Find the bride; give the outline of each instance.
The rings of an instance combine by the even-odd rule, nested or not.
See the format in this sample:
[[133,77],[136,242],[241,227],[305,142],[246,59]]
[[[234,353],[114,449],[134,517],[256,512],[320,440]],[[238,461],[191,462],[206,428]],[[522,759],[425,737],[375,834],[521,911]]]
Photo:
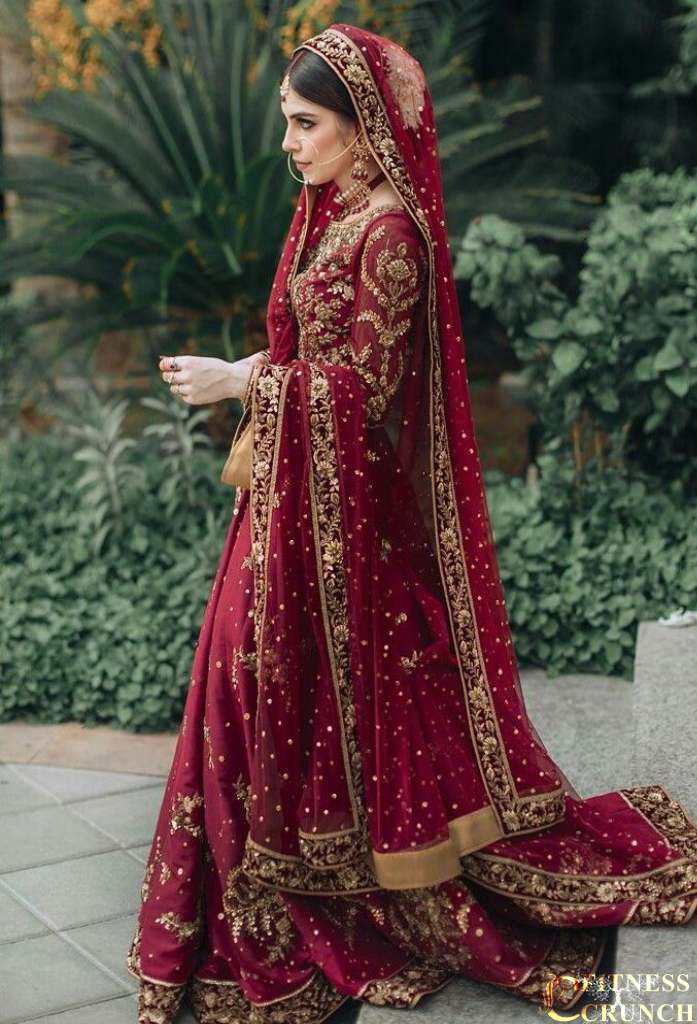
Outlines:
[[697,828],[684,809],[658,784],[582,798],[551,757],[526,713],[493,542],[470,406],[465,353],[449,251],[432,99],[420,64],[390,39],[338,22],[300,45],[283,75],[279,101],[288,126],[282,147],[303,174],[303,187],[286,236],[267,308],[268,351],[234,363],[188,356],[161,359],[162,379],[191,404],[241,398],[253,427],[249,487],[240,486],[197,643],[183,717],[142,885],[139,919],[126,960],[138,980],[140,1024],[172,1022],[186,991],[197,1021],[317,1024],[349,998],[407,1009],[457,975],[489,983],[546,1008],[569,1009],[579,1001],[617,924],[685,924],[697,907]]

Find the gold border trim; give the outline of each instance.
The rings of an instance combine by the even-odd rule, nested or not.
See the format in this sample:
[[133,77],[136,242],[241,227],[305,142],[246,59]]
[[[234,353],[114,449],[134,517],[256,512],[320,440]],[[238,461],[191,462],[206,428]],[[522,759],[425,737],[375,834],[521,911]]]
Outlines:
[[462,870],[459,859],[463,855],[501,838],[503,834],[494,811],[489,805],[448,822],[450,838],[427,847],[391,853],[373,851],[376,878],[383,888],[392,889],[419,888],[436,884],[452,879],[460,875]]

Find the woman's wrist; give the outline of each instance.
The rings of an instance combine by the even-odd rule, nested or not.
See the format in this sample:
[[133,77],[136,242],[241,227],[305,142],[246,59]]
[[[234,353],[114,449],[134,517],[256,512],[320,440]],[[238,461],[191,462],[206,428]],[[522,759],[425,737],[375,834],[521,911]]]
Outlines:
[[250,396],[253,373],[256,368],[268,364],[270,360],[267,349],[262,352],[256,353],[251,356],[227,364],[227,372],[228,382],[226,386],[226,397],[239,400],[245,406]]

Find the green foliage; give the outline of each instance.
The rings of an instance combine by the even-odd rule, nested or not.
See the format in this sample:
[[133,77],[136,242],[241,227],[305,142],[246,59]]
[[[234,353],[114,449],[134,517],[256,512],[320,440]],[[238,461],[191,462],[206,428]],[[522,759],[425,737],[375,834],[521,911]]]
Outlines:
[[553,453],[540,457],[540,489],[527,488],[522,480],[487,473],[487,492],[500,569],[518,661],[540,665],[552,676],[572,672],[592,672],[632,679],[638,622],[655,619],[679,606],[697,608],[697,508],[676,483],[669,490],[647,477],[624,478],[588,465],[584,488],[575,487],[572,468],[563,466]]
[[190,673],[195,642],[230,515],[234,492],[218,483],[223,457],[207,451],[191,453],[192,490],[184,486],[173,496],[172,481],[177,463],[162,455],[150,440],[129,451],[138,457],[141,481],[120,493],[118,507],[110,506],[103,522],[110,522],[96,557],[93,518],[77,485],[84,465],[60,438],[38,436],[1,445],[0,538],[4,558],[0,567],[0,720],[23,719],[36,722],[80,721],[87,724],[104,723],[137,731],[173,729],[179,720]]
[[592,227],[582,265],[578,298],[572,302],[552,281],[561,266],[555,256],[545,256],[525,240],[521,229],[493,217],[484,217],[467,231],[455,264],[455,274],[470,281],[472,298],[479,306],[490,306],[509,333],[514,350],[523,364],[547,439],[566,437],[572,425],[584,415],[609,437],[613,459],[635,465],[666,480],[682,479],[693,492],[697,486],[697,435],[693,427],[697,411],[697,325],[693,313],[697,287],[697,177],[681,169],[670,175],[640,169],[623,177],[608,197],[607,206]]
[[57,304],[18,306],[0,312],[0,326],[60,322],[59,350],[95,345],[103,331],[166,324],[173,348],[195,333],[231,360],[240,354],[245,328],[264,306],[297,189],[280,158],[278,80],[281,65],[273,35],[261,31],[243,0],[199,4],[196,0],[156,0],[156,13],[162,28],[161,63],[152,65],[119,29],[92,36],[106,67],[93,93],[55,87],[26,106],[28,116],[57,127],[72,143],[67,162],[39,156],[4,157],[0,165],[0,187],[18,190],[32,219],[17,237],[0,244],[0,286],[31,275],[59,275],[93,287],[91,291]]
[[[0,721],[56,722],[73,720],[107,724],[134,732],[176,729],[189,681],[194,649],[231,512],[233,492],[217,483],[222,460],[208,451],[192,453],[196,484],[194,505],[182,489],[175,509],[167,488],[172,468],[154,449],[139,450],[146,488],[125,495],[119,513],[121,529],[109,532],[99,556],[94,556],[92,529],[75,486],[82,468],[61,439],[37,436],[19,443],[4,442],[1,450],[0,537],[4,555],[0,573]],[[542,456],[539,492],[492,472],[486,480],[498,558],[517,655],[521,663],[544,665],[550,675],[588,670],[631,679],[637,624],[679,606],[697,607],[697,510],[675,484],[669,491],[641,478],[629,480],[588,468],[588,487],[580,492],[555,456]]]
[[[288,59],[281,50],[286,5],[270,4],[263,29],[255,5],[239,0],[155,0],[154,15],[163,32],[154,64],[123,30],[91,31],[90,42],[106,67],[93,92],[55,87],[28,105],[26,115],[59,129],[71,143],[65,159],[6,155],[0,162],[0,187],[18,191],[28,220],[19,236],[0,242],[0,288],[26,276],[57,275],[90,287],[87,292],[58,303],[14,302],[0,309],[0,336],[13,341],[22,327],[51,326],[59,353],[91,351],[105,331],[165,327],[173,350],[193,336],[209,354],[233,359],[242,354],[243,339],[261,327],[270,283],[300,186],[289,176],[281,146],[284,123],[277,92],[280,74]],[[474,79],[473,59],[492,5],[485,0],[414,0],[404,9],[381,5],[380,32],[404,40],[424,66],[433,97],[451,229],[460,234],[480,209],[494,209],[543,235],[583,238],[593,211],[583,190],[594,177],[576,161],[559,160],[545,150],[548,136],[543,106],[534,84],[523,75],[504,76],[483,86]],[[19,377],[14,408],[28,396],[47,363],[41,358]],[[334,18],[360,24],[370,15],[348,2],[335,8]],[[86,17],[80,3],[71,6],[78,23]]]

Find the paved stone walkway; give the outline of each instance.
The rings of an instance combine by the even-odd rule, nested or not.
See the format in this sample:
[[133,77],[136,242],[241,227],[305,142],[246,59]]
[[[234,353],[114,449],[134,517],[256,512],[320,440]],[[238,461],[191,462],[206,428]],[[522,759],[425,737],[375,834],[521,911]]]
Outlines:
[[[125,954],[135,928],[141,883],[176,735],[138,736],[102,728],[90,729],[74,724],[43,727],[13,723],[0,725],[0,936],[0,1024],[134,1024],[137,1018],[136,980],[125,968]],[[550,680],[542,670],[528,669],[521,673],[528,711],[542,738],[583,797],[634,784],[660,783],[687,806],[694,819],[697,812],[695,725],[697,718],[697,629],[669,630],[652,623],[640,624],[635,684],[603,676],[571,675]],[[457,978],[407,1012],[349,1003],[330,1022],[345,1024],[357,1017],[360,1024],[450,1024],[485,1018],[489,1024],[540,1020],[539,1009],[490,986]],[[690,972],[690,989],[697,985],[697,917],[687,927],[620,928],[615,970],[665,973]],[[697,1019],[697,995],[690,993],[645,994],[644,1002],[692,1002],[693,1019]],[[193,1016],[185,1009],[176,1024],[193,1024]]]

